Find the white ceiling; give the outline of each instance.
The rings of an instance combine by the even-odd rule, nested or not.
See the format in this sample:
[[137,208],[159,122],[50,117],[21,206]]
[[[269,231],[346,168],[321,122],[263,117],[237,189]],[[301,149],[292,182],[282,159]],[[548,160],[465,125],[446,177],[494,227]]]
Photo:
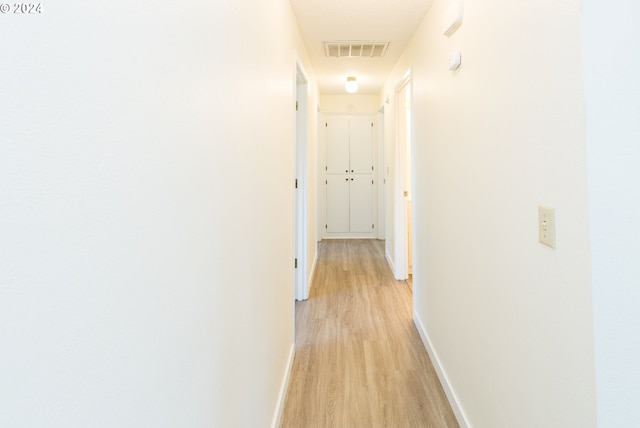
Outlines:
[[[318,80],[320,94],[345,94],[344,85],[347,76],[356,76],[360,87],[358,94],[377,94],[431,4],[433,0],[289,0],[298,19],[300,30]],[[389,46],[383,58],[330,58],[325,56],[324,41],[390,41]]]

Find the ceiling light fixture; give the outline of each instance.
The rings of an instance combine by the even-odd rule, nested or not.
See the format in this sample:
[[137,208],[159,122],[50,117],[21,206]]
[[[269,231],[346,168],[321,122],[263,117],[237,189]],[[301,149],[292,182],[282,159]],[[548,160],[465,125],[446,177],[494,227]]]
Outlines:
[[358,84],[356,80],[356,77],[350,76],[351,77],[347,77],[347,82],[346,80],[345,88],[348,93],[353,93],[357,92],[358,88]]

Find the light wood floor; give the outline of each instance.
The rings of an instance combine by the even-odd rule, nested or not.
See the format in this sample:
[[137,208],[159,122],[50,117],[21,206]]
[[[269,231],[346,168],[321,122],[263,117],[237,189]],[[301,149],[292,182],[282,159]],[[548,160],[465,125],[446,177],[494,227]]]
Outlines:
[[389,427],[406,428],[415,427],[446,428],[458,426],[421,340],[412,320],[411,293],[406,282],[394,280],[384,257],[383,241],[373,240],[329,240],[321,243],[314,281],[308,301],[296,303],[296,352],[281,424],[282,428],[366,428]]

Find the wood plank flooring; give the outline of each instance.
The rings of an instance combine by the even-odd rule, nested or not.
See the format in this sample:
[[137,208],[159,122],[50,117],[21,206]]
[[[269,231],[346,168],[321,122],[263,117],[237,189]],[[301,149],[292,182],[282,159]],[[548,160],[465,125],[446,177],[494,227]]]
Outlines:
[[375,240],[331,240],[320,243],[318,263],[309,300],[296,303],[296,352],[280,428],[375,428],[379,427],[416,428],[446,428],[458,426],[426,351],[412,320],[411,292],[405,281],[395,281],[384,257],[384,242]]

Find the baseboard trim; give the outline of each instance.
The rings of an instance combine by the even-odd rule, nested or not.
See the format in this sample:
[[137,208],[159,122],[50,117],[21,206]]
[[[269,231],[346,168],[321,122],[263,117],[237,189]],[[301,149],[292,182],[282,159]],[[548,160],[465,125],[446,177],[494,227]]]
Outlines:
[[318,258],[318,251],[316,250],[315,258],[314,259],[308,281],[306,289],[307,292],[305,297],[304,295],[304,300],[306,300],[309,298],[309,294],[311,289],[313,285],[313,280],[315,275]]
[[391,270],[391,272],[395,274],[395,266],[387,250],[385,248],[385,258]]
[[289,381],[292,369],[294,357],[295,349],[295,345],[292,344],[290,351],[287,367],[279,393],[277,405],[273,419],[271,427],[274,428],[279,428],[281,421],[282,413],[284,406],[287,394]]
[[435,370],[456,418],[460,428],[470,428],[467,418],[459,401],[454,391],[438,357],[437,353],[433,347],[431,342],[420,318],[414,311],[413,316],[415,325],[419,333],[423,343],[430,357]]

